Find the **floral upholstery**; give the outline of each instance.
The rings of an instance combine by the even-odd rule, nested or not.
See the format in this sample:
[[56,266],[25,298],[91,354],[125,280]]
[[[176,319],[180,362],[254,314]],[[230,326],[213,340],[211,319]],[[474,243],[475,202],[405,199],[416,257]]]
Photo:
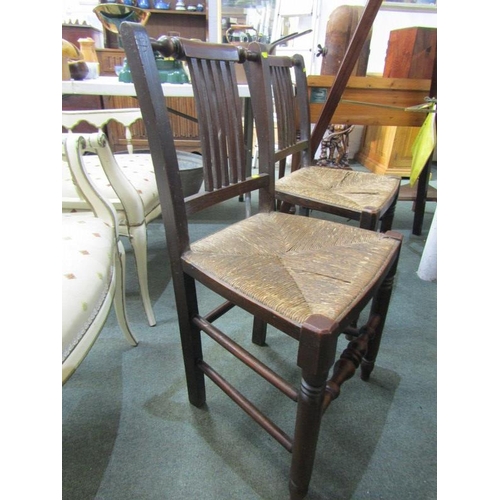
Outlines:
[[[150,155],[146,154],[116,154],[115,159],[125,175],[140,196],[145,216],[149,220],[158,216],[160,212],[159,199],[155,176]],[[84,156],[85,164],[89,175],[103,195],[112,202],[117,212],[120,226],[127,224],[123,206],[121,202],[103,170],[98,156]],[[63,160],[62,169],[62,193],[64,210],[88,210],[88,205],[78,193],[72,179],[68,165]]]
[[138,345],[129,327],[126,311],[124,282],[125,278],[125,251],[118,235],[116,212],[111,203],[100,194],[88,175],[83,157],[83,151],[97,153],[108,148],[107,140],[104,134],[62,134],[63,157],[70,167],[72,176],[92,210],[76,213],[62,213],[62,383],[66,382],[86,356],[102,329],[113,305],[118,323],[130,345]]
[[114,229],[91,213],[62,214],[62,359],[63,363],[69,355],[82,339],[95,318],[108,294],[113,279],[114,267],[115,236]]
[[[71,131],[79,122],[86,122],[98,128],[101,134],[104,126],[112,120],[125,126],[125,137],[127,144],[127,153],[113,153],[108,143],[106,149],[99,149],[99,156],[86,154],[83,158],[88,175],[101,195],[112,203],[118,219],[118,228],[120,235],[129,238],[135,258],[141,296],[148,323],[152,326],[157,323],[149,293],[147,263],[147,224],[161,215],[161,209],[152,160],[149,153],[134,153],[130,126],[138,120],[142,120],[141,110],[137,108],[122,108],[118,109],[62,111],[62,126]],[[203,180],[202,161],[200,155],[186,152],[179,152],[179,157],[184,197],[198,192]],[[89,206],[74,184],[68,164],[62,161],[62,213],[88,211]]]

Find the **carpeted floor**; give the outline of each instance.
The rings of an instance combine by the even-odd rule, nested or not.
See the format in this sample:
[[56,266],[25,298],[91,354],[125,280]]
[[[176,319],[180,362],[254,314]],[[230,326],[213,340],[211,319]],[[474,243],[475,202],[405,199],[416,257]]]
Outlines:
[[[112,314],[91,352],[62,390],[63,421],[62,452],[63,463],[62,476],[64,500],[287,500],[290,455],[207,379],[207,406],[199,410],[189,404],[186,393],[175,309],[162,223],[160,219],[148,225],[150,289],[157,321],[157,327],[149,328],[140,302],[133,258],[127,241],[127,269],[128,315],[139,345],[133,348],[125,341]],[[332,404],[324,419],[308,500],[352,499],[427,500],[436,498],[436,282],[421,281],[416,274],[436,204],[427,202],[422,236],[411,235],[413,215],[411,202],[399,202],[393,228],[404,234],[404,243],[391,306],[380,353],[370,382],[364,383],[357,376],[346,383],[338,400]],[[270,416],[291,434],[294,405],[237,361],[221,355],[221,349],[208,340],[205,344],[205,357],[210,360]],[[296,343],[271,328],[266,347],[258,348],[250,342],[251,318],[234,310],[219,322],[249,350],[271,364],[286,378],[297,381],[299,375],[294,362]],[[234,200],[193,218],[194,238],[231,222],[233,210],[244,215],[244,203]],[[200,297],[209,310],[212,298],[206,290],[199,290]]]

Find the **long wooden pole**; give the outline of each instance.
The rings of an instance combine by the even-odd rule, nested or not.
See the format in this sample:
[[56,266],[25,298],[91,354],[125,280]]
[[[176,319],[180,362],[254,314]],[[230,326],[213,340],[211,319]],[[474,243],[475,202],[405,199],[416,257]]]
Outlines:
[[319,118],[313,130],[311,137],[311,151],[313,155],[318,148],[336,109],[356,63],[359,57],[367,36],[370,30],[381,5],[383,0],[368,0],[360,20],[340,66],[335,80],[331,88]]

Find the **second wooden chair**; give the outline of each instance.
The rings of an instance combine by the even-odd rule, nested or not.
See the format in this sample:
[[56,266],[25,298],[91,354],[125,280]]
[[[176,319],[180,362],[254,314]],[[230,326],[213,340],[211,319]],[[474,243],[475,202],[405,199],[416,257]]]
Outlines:
[[[302,55],[289,56],[269,55],[261,44],[253,43],[249,46],[258,62],[248,61],[248,65],[262,64],[264,70],[269,76],[265,81],[272,86],[278,143],[275,150],[275,160],[281,162],[280,177],[276,182],[275,189],[276,199],[280,201],[282,210],[287,211],[293,206],[298,206],[307,215],[310,209],[331,214],[358,221],[361,228],[376,230],[379,226],[382,233],[391,229],[401,180],[395,177],[387,177],[371,173],[317,166],[313,164],[313,152],[310,145],[311,126],[306,72]],[[285,176],[283,166],[286,159],[292,155],[291,172]],[[250,69],[248,78],[254,78],[257,72]],[[256,113],[261,112],[262,108],[257,108]]]

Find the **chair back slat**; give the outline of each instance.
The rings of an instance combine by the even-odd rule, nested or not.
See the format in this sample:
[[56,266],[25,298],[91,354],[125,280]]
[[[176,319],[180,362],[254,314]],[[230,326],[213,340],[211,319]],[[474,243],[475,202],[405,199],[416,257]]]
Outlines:
[[196,103],[199,120],[203,157],[206,163],[205,174],[205,191],[211,191],[244,180],[246,176],[245,161],[245,150],[243,130],[241,101],[235,81],[233,62],[225,61],[213,61],[186,57],[191,75],[194,92],[198,97]]
[[235,183],[244,181],[247,175],[246,154],[242,116],[242,107],[237,85],[235,65],[244,61],[244,50],[233,45],[214,44],[173,37],[162,37],[153,43],[153,48],[168,57],[175,57],[186,62],[191,76],[199,123],[202,154],[204,160],[205,190],[207,192],[227,187]]
[[270,64],[275,105],[276,119],[279,124],[278,131],[278,147],[281,149],[293,145],[296,141],[296,133],[297,129],[295,121],[295,114],[292,112],[295,108],[295,97],[293,93],[293,84],[291,78],[290,68],[281,66],[274,66]]

